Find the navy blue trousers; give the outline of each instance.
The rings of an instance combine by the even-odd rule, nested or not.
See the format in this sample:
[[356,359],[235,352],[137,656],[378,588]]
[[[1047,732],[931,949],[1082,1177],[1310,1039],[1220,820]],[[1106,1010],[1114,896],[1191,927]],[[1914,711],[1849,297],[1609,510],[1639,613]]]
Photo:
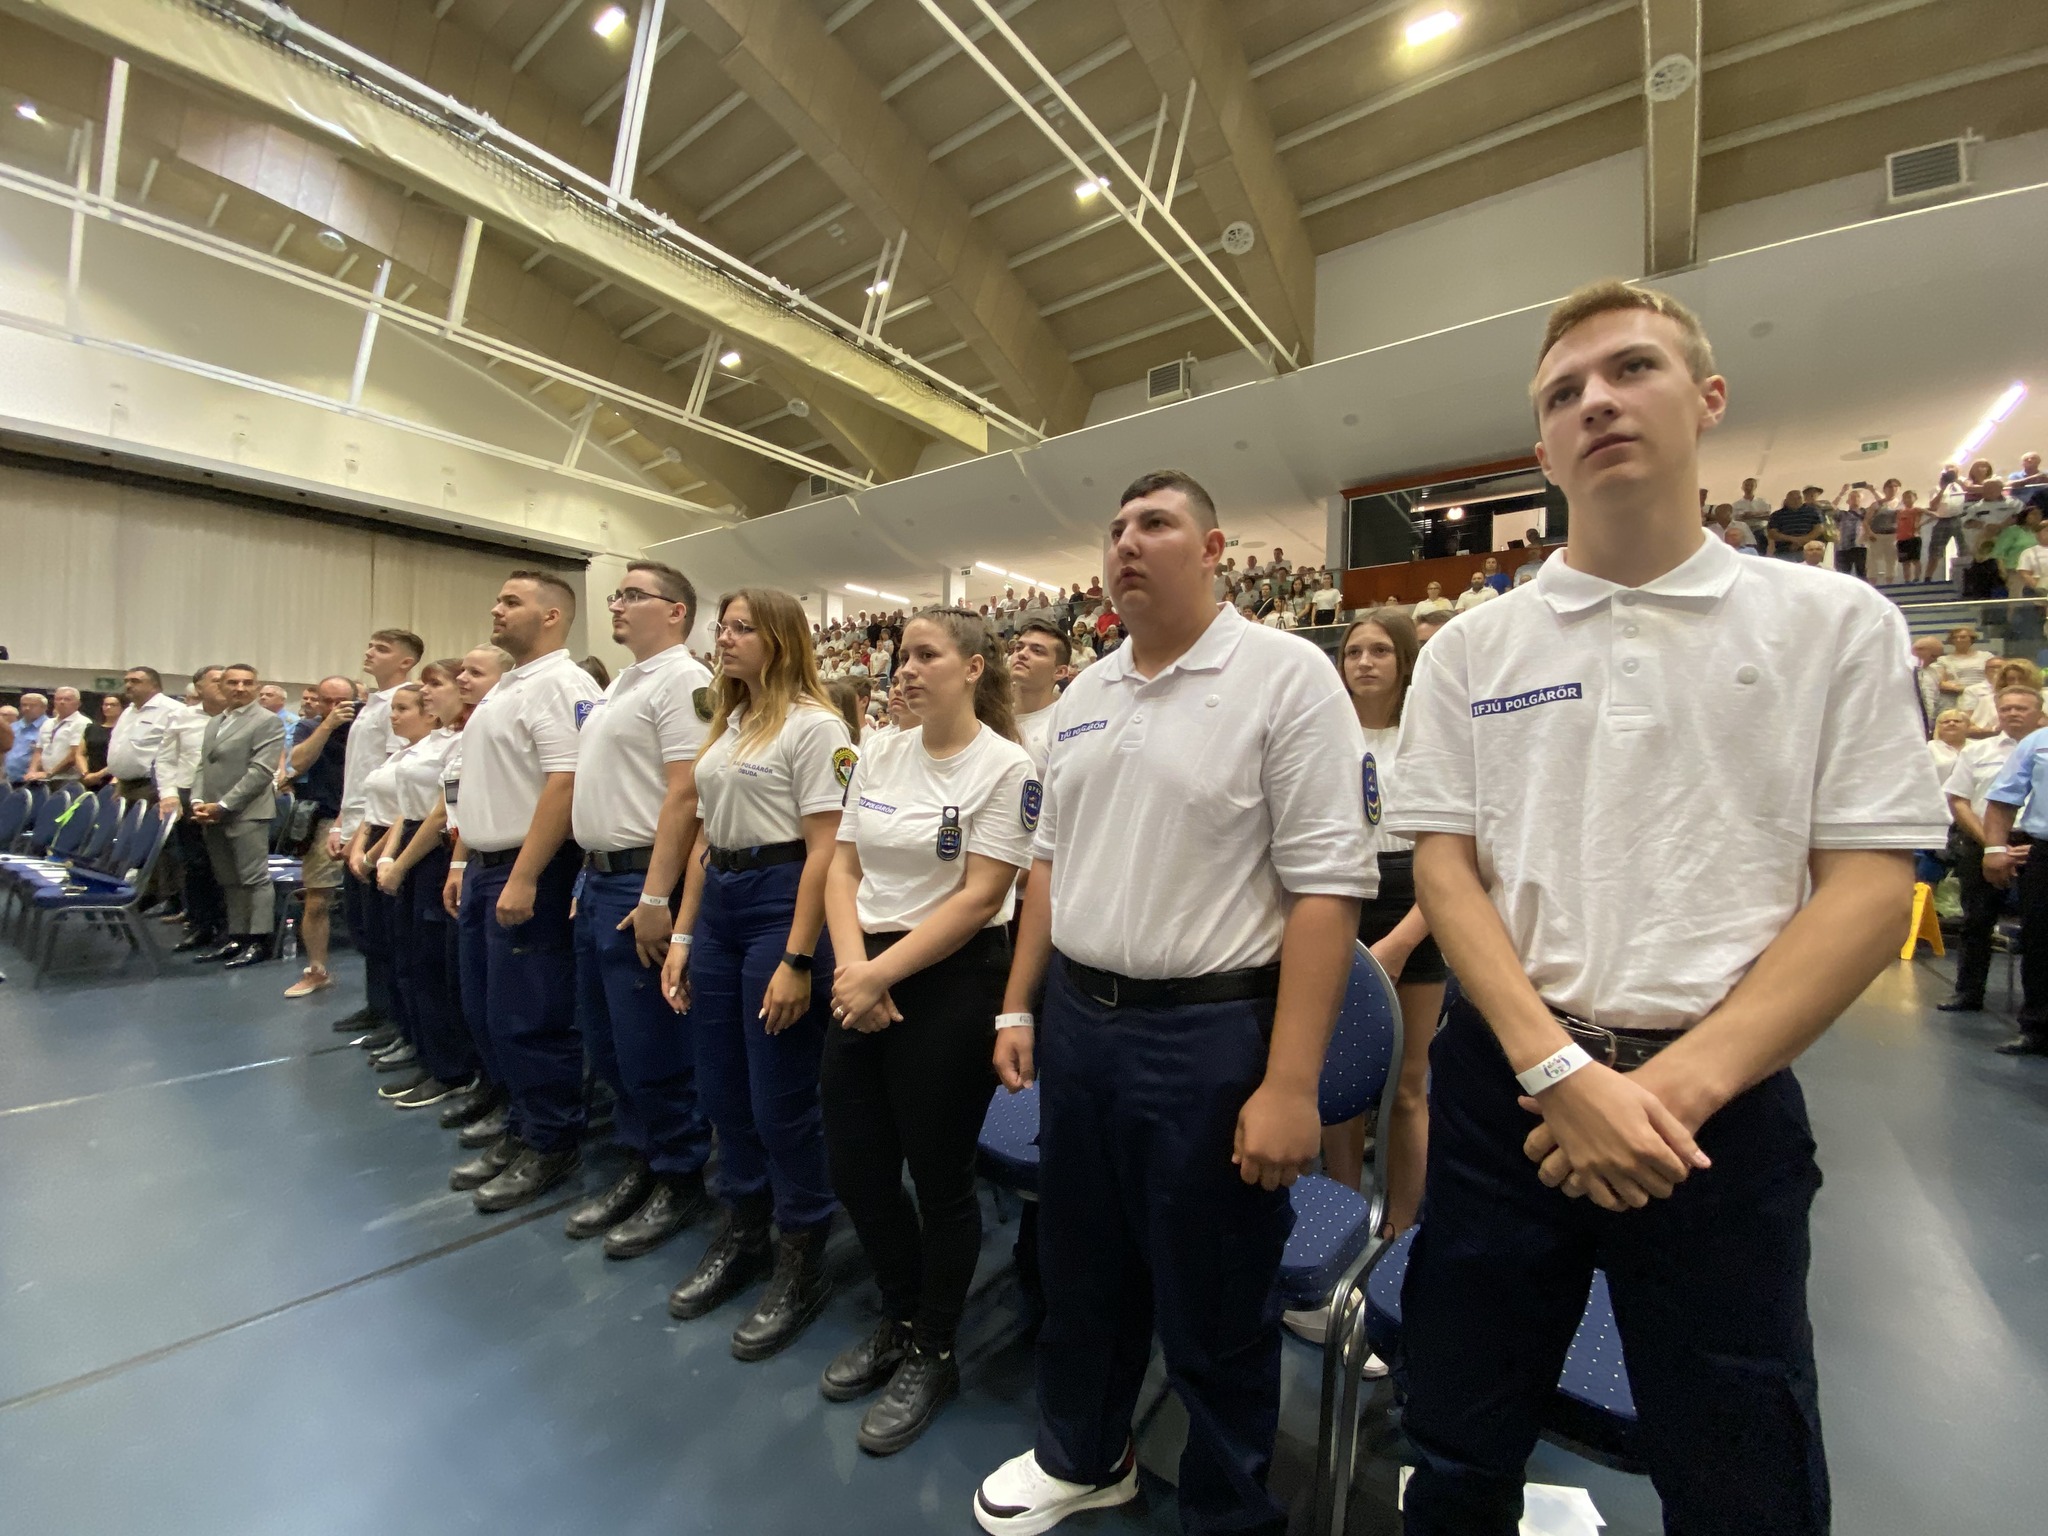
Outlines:
[[458,1005],[458,975],[449,960],[451,923],[440,899],[449,859],[446,847],[435,849],[407,874],[392,910],[392,947],[395,989],[412,1021],[413,1037],[421,1067],[441,1083],[456,1084],[469,1080],[476,1072],[476,1055]]
[[451,925],[450,938],[456,1000],[483,1078],[502,1091],[505,1079],[488,1026],[486,1004],[488,993],[488,951],[487,928],[495,921],[490,912],[471,900],[474,869],[464,871],[456,921]]
[[1046,1311],[1037,1346],[1038,1462],[1052,1476],[1089,1484],[1111,1480],[1125,1453],[1155,1330],[1162,1345],[1170,1385],[1186,1407],[1190,1426],[1180,1465],[1179,1504],[1187,1533],[1284,1531],[1285,1513],[1266,1490],[1280,1402],[1279,1266],[1294,1219],[1288,1193],[1245,1184],[1232,1160],[1238,1112],[1265,1077],[1272,1000],[1161,1008],[1107,1008],[1078,993],[1057,956],[1049,974],[1035,1048],[1041,1098],[1038,1244]]
[[467,869],[462,911],[465,929],[480,930],[484,958],[481,1013],[510,1104],[511,1130],[527,1145],[544,1152],[560,1151],[579,1140],[584,1126],[583,1045],[576,1026],[575,975],[569,908],[581,852],[566,841],[538,879],[533,917],[512,929],[498,924],[494,908],[513,870],[510,863],[489,868],[472,861]]
[[681,1176],[704,1168],[711,1150],[711,1129],[698,1108],[691,1016],[675,1014],[662,995],[660,969],[641,964],[630,928],[621,932],[617,925],[634,913],[646,879],[640,872],[608,874],[585,870],[574,925],[578,1025],[596,1073],[616,1093],[615,1134],[622,1145],[642,1156],[656,1173]]
[[344,869],[342,876],[342,903],[352,940],[365,961],[365,1003],[375,1017],[396,1023],[400,1022],[392,993],[388,917],[382,905],[384,900],[373,884],[358,880]]
[[834,965],[829,939],[822,935],[815,953],[811,1008],[793,1024],[771,1037],[759,1017],[766,987],[785,950],[803,864],[794,862],[735,874],[707,868],[689,968],[699,1094],[720,1143],[715,1193],[728,1204],[772,1193],[774,1221],[785,1234],[814,1229],[830,1221],[837,1207],[828,1172],[820,1093],[820,1071]]
[[1521,1147],[1535,1119],[1516,1104],[1519,1088],[1492,1031],[1471,1004],[1458,1000],[1432,1044],[1427,1193],[1403,1288],[1403,1328],[1394,1370],[1409,1397],[1403,1423],[1419,1459],[1406,1493],[1406,1531],[1434,1536],[1511,1536],[1521,1517],[1523,1476],[1598,1267],[1607,1273],[1647,1462],[1672,1536],[1810,1536],[1828,1531],[1830,1503],[1806,1296],[1809,1208],[1821,1181],[1802,1095],[1790,1071],[1781,1071],[1724,1106],[1696,1137],[1714,1164],[1645,1209],[1613,1214],[1543,1186]]

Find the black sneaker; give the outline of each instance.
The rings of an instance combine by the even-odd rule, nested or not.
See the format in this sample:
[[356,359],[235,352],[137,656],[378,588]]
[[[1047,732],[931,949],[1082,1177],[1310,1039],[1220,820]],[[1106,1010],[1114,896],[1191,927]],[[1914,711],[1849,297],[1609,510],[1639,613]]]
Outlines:
[[1957,996],[1944,1001],[1936,1005],[1937,1010],[1944,1013],[1983,1012],[1983,999],[1979,997],[1973,998]]
[[958,1365],[952,1353],[935,1354],[913,1347],[893,1374],[881,1397],[866,1410],[856,1435],[860,1448],[876,1456],[890,1455],[905,1448],[921,1436],[943,1405],[957,1395],[959,1386]]

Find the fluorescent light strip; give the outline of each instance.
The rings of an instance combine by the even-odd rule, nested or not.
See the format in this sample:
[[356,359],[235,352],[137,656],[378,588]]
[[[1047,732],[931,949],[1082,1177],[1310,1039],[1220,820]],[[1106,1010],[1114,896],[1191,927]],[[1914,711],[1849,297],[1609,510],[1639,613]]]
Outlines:
[[876,589],[849,582],[845,584],[847,591],[868,596],[877,596],[881,595]]
[[2016,381],[1999,396],[1986,415],[1956,449],[1951,457],[1958,463],[1977,453],[1990,438],[1999,424],[2006,420],[2024,399],[2028,392],[2024,382]]

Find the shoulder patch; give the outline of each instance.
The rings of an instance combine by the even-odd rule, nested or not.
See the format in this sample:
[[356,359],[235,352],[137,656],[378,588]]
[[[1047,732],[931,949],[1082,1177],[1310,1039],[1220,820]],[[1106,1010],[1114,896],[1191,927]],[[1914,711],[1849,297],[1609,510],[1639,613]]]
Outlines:
[[855,766],[858,760],[858,754],[850,745],[835,749],[832,755],[832,765],[836,780],[843,791],[848,787]]
[[1020,800],[1020,821],[1026,832],[1036,832],[1042,808],[1042,786],[1039,780],[1027,777],[1022,786]]
[[1368,824],[1376,826],[1380,823],[1383,811],[1381,783],[1375,757],[1370,751],[1363,756],[1362,774],[1364,810]]
[[580,730],[594,710],[597,700],[576,700],[575,707],[575,726]]
[[692,703],[696,715],[701,721],[710,722],[714,712],[710,687],[699,687],[692,692]]

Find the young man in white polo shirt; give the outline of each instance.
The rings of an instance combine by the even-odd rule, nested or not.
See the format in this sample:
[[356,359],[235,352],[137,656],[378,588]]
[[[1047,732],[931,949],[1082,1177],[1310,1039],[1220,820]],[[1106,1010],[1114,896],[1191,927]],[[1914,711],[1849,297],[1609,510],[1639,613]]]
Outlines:
[[[407,630],[388,628],[372,632],[361,663],[376,687],[346,721],[348,728],[341,809],[327,833],[327,858],[339,864],[346,844],[363,820],[366,778],[404,744],[390,729],[391,700],[424,654],[424,641]],[[361,1028],[377,1032],[371,1039],[380,1044],[394,1040],[388,936],[382,915],[384,906],[370,882],[357,879],[343,868],[340,873],[343,905],[351,936],[365,961],[365,1004],[333,1025],[335,1031],[345,1033]],[[304,895],[309,908],[318,905],[323,910],[303,925],[320,947],[307,953],[310,964],[325,969],[328,890],[309,888]]]
[[486,957],[482,1012],[510,1100],[510,1127],[505,1137],[451,1173],[451,1188],[474,1189],[479,1211],[500,1212],[531,1202],[577,1168],[584,1122],[583,1045],[576,1024],[570,905],[582,856],[569,835],[580,729],[602,692],[565,647],[576,599],[562,578],[545,571],[515,571],[508,576],[492,609],[492,638],[516,663],[476,705],[462,735],[461,823],[452,863],[468,868],[459,919],[463,943],[480,944]]
[[712,1206],[702,1176],[711,1148],[711,1129],[698,1107],[689,1016],[677,1016],[662,993],[661,977],[673,929],[670,900],[679,887],[696,827],[695,759],[706,733],[712,677],[684,645],[696,615],[696,592],[684,574],[663,563],[630,564],[623,585],[608,601],[613,639],[633,652],[635,663],[619,672],[579,730],[571,831],[585,863],[574,919],[577,1022],[597,1073],[616,1093],[615,1128],[630,1163],[616,1183],[570,1213],[564,1230],[573,1239],[603,1235],[606,1256],[621,1259],[643,1255]]
[[[1041,1071],[1039,1252],[1046,1308],[1036,1355],[1040,1424],[1035,1447],[992,1472],[978,1491],[973,1512],[988,1532],[1042,1532],[1075,1511],[1128,1501],[1137,1490],[1132,1418],[1155,1330],[1191,1422],[1177,1490],[1186,1530],[1281,1533],[1286,1515],[1265,1489],[1277,1425],[1280,1383],[1278,1268],[1294,1217],[1285,1187],[1316,1161],[1321,1132],[1316,1096],[1323,1057],[1351,966],[1360,902],[1378,886],[1359,782],[1357,722],[1336,671],[1309,641],[1251,623],[1211,595],[1224,540],[1210,496],[1189,475],[1171,470],[1144,475],[1125,491],[1107,532],[1106,575],[1129,639],[1073,681],[1055,708],[1043,803],[995,1053],[997,1073],[1014,1093]],[[1030,1011],[1043,988],[1042,1034]]]
[[1607,1272],[1650,1469],[1671,1531],[1791,1535],[1828,1530],[1829,1497],[1806,1301],[1809,1205],[1820,1181],[1793,1062],[1891,958],[1912,885],[1912,850],[1938,844],[1948,821],[1920,740],[1902,615],[1865,585],[1782,562],[1746,560],[1700,531],[1698,437],[1722,418],[1727,392],[1696,319],[1666,296],[1608,281],[1574,293],[1551,314],[1533,388],[1541,464],[1570,500],[1570,541],[1531,584],[1462,617],[1422,653],[1402,725],[1405,794],[1387,825],[1414,838],[1418,897],[1463,990],[1433,1044],[1428,1198],[1407,1271],[1397,1375],[1409,1393],[1404,1425],[1418,1461],[1404,1500],[1407,1532],[1505,1536],[1518,1528],[1524,1471],[1598,1266]]
[[1045,619],[1033,618],[1020,627],[1009,648],[1009,661],[1015,693],[1016,722],[1019,739],[1032,759],[1035,774],[1043,777],[1048,753],[1051,722],[1059,696],[1057,681],[1061,671],[1071,664],[1072,648],[1069,639]]

